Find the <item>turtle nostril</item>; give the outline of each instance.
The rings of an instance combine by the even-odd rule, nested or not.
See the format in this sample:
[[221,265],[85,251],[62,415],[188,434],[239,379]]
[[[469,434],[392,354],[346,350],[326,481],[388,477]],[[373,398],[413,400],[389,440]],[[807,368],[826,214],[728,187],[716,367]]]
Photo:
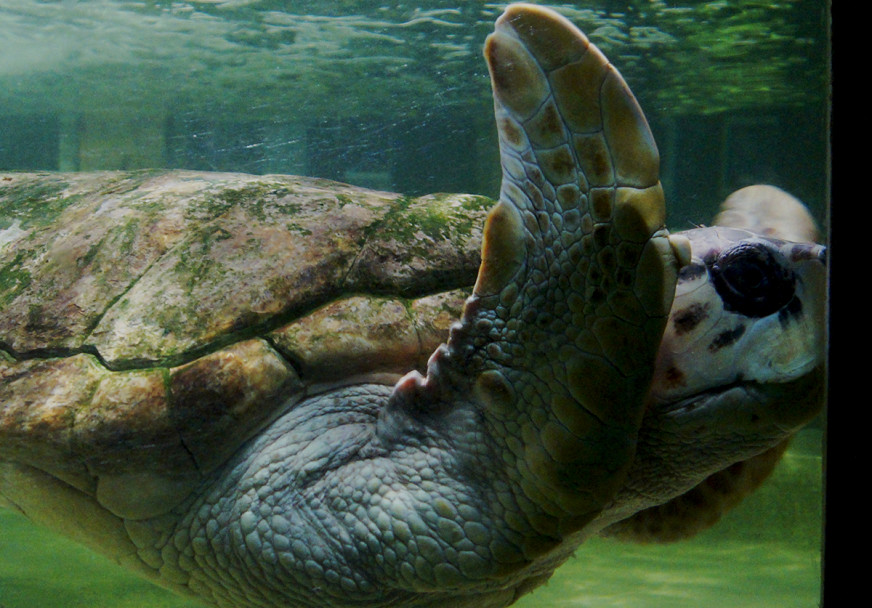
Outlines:
[[827,247],[822,245],[809,243],[799,243],[797,244],[788,244],[788,247],[782,249],[782,251],[791,262],[798,262],[806,260],[816,260],[825,265],[827,261]]

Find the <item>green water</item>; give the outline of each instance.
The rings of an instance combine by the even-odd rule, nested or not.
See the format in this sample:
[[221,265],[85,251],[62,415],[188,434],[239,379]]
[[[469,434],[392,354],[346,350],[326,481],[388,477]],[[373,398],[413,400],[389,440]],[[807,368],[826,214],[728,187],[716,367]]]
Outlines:
[[[822,500],[821,479],[821,431],[812,427],[801,432],[768,483],[711,530],[688,542],[671,545],[632,545],[596,539],[586,544],[545,586],[515,605],[524,608],[811,608],[819,605],[820,585]],[[87,550],[32,525],[16,514],[0,509],[0,608],[194,608],[198,604],[176,597],[120,569]]]
[[[490,87],[481,48],[505,2],[434,0],[389,4],[374,0],[210,0],[206,1],[0,0],[0,170],[174,168],[311,175],[415,195],[437,192],[468,192],[496,197],[500,178]],[[642,104],[662,154],[661,179],[668,197],[670,223],[679,229],[710,221],[719,202],[733,190],[759,181],[779,186],[799,197],[823,220],[827,199],[828,0],[587,0],[580,2],[547,2],[581,27],[619,69]]]

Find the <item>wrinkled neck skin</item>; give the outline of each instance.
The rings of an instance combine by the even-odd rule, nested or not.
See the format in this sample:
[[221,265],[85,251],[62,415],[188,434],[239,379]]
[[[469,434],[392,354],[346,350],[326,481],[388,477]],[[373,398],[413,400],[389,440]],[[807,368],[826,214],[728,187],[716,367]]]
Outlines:
[[638,541],[672,541],[687,538],[712,525],[726,512],[759,487],[778,463],[791,437],[819,412],[824,400],[824,367],[818,366],[799,379],[778,384],[737,384],[720,391],[696,395],[667,406],[650,399],[638,440],[636,455],[623,487],[593,524],[600,534]]

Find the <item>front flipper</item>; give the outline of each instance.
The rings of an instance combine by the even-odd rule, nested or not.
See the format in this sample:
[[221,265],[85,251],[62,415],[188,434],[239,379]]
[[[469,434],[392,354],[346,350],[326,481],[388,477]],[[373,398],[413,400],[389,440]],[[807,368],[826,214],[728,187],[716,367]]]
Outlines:
[[664,227],[665,206],[659,179],[659,155],[646,121],[626,83],[600,52],[571,23],[550,10],[530,5],[510,5],[484,47],[493,85],[503,173],[501,195],[486,224],[480,270],[473,294],[466,304],[461,325],[454,327],[448,344],[432,356],[426,378],[411,373],[396,386],[390,406],[412,411],[436,413],[472,400],[485,419],[486,429],[508,471],[517,503],[538,535],[557,540],[587,524],[603,507],[621,484],[632,455],[656,354],[673,295],[677,268],[676,256]]
[[722,203],[720,212],[714,221],[713,225],[744,229],[762,236],[800,243],[813,243],[818,241],[820,236],[814,220],[806,207],[796,197],[772,185],[758,184],[742,188],[729,195]]

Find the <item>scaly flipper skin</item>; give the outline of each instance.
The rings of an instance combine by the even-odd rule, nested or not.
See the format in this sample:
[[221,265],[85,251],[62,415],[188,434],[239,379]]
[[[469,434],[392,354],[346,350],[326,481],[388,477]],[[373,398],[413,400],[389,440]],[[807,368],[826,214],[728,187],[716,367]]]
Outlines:
[[501,197],[486,224],[481,267],[473,296],[467,303],[461,327],[453,329],[447,349],[434,354],[426,380],[413,373],[398,388],[392,400],[412,410],[431,398],[442,409],[472,393],[492,435],[503,440],[500,457],[509,465],[519,503],[524,503],[534,529],[554,542],[585,525],[606,503],[620,485],[632,455],[654,360],[673,295],[677,263],[663,226],[665,210],[658,170],[659,155],[643,115],[621,76],[572,24],[550,11],[530,5],[512,5],[499,20],[485,47],[493,85],[503,171]]

